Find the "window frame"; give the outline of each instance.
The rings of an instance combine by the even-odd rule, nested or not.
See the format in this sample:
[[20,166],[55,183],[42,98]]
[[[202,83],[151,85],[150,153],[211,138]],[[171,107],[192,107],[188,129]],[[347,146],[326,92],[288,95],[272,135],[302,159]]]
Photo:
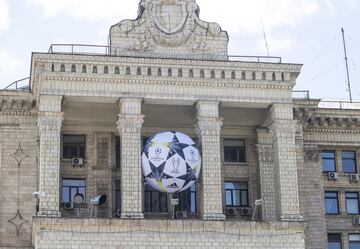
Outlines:
[[[336,191],[325,191],[324,194],[325,210],[325,214],[328,215],[339,215],[340,213],[339,197],[339,193]],[[327,208],[327,204],[326,200],[328,199],[336,199],[337,207],[337,213],[329,213]],[[326,197],[327,192],[328,193],[331,193],[336,194],[336,198],[334,197]]]
[[[246,141],[247,140],[239,138],[241,139],[224,138],[223,141],[223,150],[224,158],[223,160],[224,164],[243,164],[247,163],[247,146]],[[237,153],[236,157],[237,157],[236,161],[233,161],[227,160],[226,155],[227,154],[226,151],[227,148],[236,149],[236,153]],[[241,142],[243,143],[243,147],[239,146],[228,146],[226,145],[226,141],[237,142]],[[242,148],[243,150],[243,160],[241,160],[241,149],[238,148]]]
[[[73,204],[73,200],[71,200],[71,189],[77,189],[76,193],[75,194],[79,193],[81,194],[83,193],[79,192],[79,188],[84,188],[84,203],[86,203],[86,190],[87,186],[86,182],[86,178],[71,178],[63,177],[61,183],[61,204],[64,203],[69,203]],[[64,185],[64,182],[65,180],[70,181],[84,181],[84,186],[72,186]],[[69,190],[68,194],[69,200],[69,202],[65,202],[63,197],[64,193],[64,188],[68,188]]]
[[[228,207],[242,207],[247,208],[245,207],[250,207],[249,202],[249,183],[245,181],[237,181],[227,180],[224,182],[225,198],[225,206]],[[240,189],[242,188],[236,189],[238,188],[231,189],[227,188],[226,185],[227,183],[238,184],[242,184],[246,185],[246,190]],[[239,205],[234,205],[234,193],[235,191],[239,191]],[[230,191],[231,193],[231,205],[228,205],[227,202],[227,192]],[[242,192],[246,192],[246,205],[243,205],[243,203]]]
[[340,243],[340,249],[344,248],[343,247],[342,242],[342,237],[341,233],[330,233],[327,235],[328,239],[328,249],[329,247],[329,243]]
[[[325,173],[337,172],[337,161],[336,163],[337,154],[335,150],[322,150],[321,152],[322,168],[322,172]],[[332,159],[334,162],[334,170],[324,170],[324,163],[323,165],[324,159],[328,160]],[[328,157],[324,157],[323,154],[324,153],[333,153],[334,155],[334,157],[332,158]]]
[[[83,158],[85,161],[86,155],[86,135],[82,134],[62,134],[62,159],[69,160],[73,159],[74,158]],[[65,143],[65,137],[67,136],[69,137],[74,136],[83,137],[83,143]],[[74,156],[71,156],[71,147],[76,147],[77,149],[77,156],[73,157]],[[81,155],[81,146],[83,149],[83,155]],[[69,146],[69,148],[65,150],[65,146]]]
[[[349,249],[353,249],[351,247],[351,243],[356,243],[356,245],[360,246],[360,233],[351,233],[348,235]],[[352,240],[354,241],[350,240],[351,235],[352,236],[359,236],[359,240]]]
[[[348,215],[358,215],[360,214],[360,210],[359,193],[357,192],[345,192],[345,201],[346,211]],[[356,213],[349,213],[348,206],[348,200],[357,200],[357,208],[358,212]],[[356,198],[352,197],[348,197],[347,194],[356,194],[357,196]]]
[[[358,173],[357,160],[357,155],[356,151],[346,150],[341,152],[342,157],[342,161],[343,171],[345,173],[355,174]],[[345,161],[349,161],[347,160],[353,160],[355,166],[355,170],[353,171],[345,171]],[[353,153],[354,157],[355,158],[344,158],[344,153]]]

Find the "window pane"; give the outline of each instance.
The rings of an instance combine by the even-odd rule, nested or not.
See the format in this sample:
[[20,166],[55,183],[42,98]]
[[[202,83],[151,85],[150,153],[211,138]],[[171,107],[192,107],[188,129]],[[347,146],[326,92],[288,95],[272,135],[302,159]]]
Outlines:
[[69,197],[69,188],[67,187],[63,187],[62,190],[62,203],[66,203],[70,202]]
[[335,152],[333,151],[323,151],[321,154],[322,158],[330,158],[335,159]]
[[247,191],[241,191],[241,206],[245,206],[245,207],[249,206],[248,201],[248,195]]
[[85,144],[85,136],[83,135],[64,135],[63,138],[63,143],[66,144]]
[[225,182],[225,189],[235,189],[235,184],[237,183],[231,182]]
[[160,211],[163,212],[167,212],[167,197],[165,193],[160,193]]
[[342,247],[341,238],[341,234],[328,234],[328,249],[341,249]]
[[345,194],[346,198],[346,203],[347,213],[350,214],[359,214],[359,200],[358,193],[347,193]]
[[232,198],[231,191],[226,191],[226,205],[228,206],[232,206]]
[[196,213],[196,195],[195,193],[191,193],[191,213]]
[[240,206],[240,190],[233,190],[233,205],[236,206]]
[[325,203],[326,213],[329,214],[337,214],[339,213],[338,204],[338,200],[337,193],[331,192],[326,192],[325,195]]
[[224,146],[239,147],[245,147],[245,141],[243,140],[224,140]]
[[225,147],[224,150],[225,150],[224,152],[224,156],[225,162],[238,162],[238,156],[237,149],[234,147]]
[[63,186],[68,186],[81,187],[85,187],[85,180],[71,179],[63,179]]
[[153,209],[150,211],[155,212],[159,212],[160,210],[159,205],[160,207],[159,202],[159,192],[152,192],[152,200],[151,205],[152,205],[151,209]]
[[357,169],[356,164],[356,155],[354,151],[344,151],[343,153],[342,151],[342,156],[343,168],[345,173],[356,173]]
[[323,171],[328,172],[332,172],[336,171],[335,162],[335,160],[333,159],[323,159],[322,161],[322,165]]
[[145,192],[145,212],[151,212],[151,207],[150,209],[151,205],[151,192]]
[[341,249],[342,247],[341,246],[341,242],[328,242],[328,249]]
[[360,242],[360,234],[350,234],[349,237],[349,241],[353,241]]

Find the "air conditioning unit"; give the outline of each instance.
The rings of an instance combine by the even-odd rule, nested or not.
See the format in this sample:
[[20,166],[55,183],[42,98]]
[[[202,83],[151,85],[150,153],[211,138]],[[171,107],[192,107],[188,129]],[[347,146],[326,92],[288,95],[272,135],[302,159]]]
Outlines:
[[231,217],[235,217],[237,214],[237,208],[233,207],[226,207],[226,216]]
[[334,180],[338,179],[338,173],[336,172],[329,172],[328,175],[328,179],[330,180]]
[[350,177],[350,182],[359,182],[360,178],[359,180],[359,175],[357,174],[351,174]]
[[186,219],[188,216],[186,211],[177,211],[175,214],[175,218],[178,219]]
[[83,165],[83,158],[72,158],[72,164],[75,168],[75,166],[79,166],[82,167]]
[[353,218],[352,222],[354,226],[355,225],[360,226],[360,218]]
[[241,208],[241,216],[252,216],[252,208]]

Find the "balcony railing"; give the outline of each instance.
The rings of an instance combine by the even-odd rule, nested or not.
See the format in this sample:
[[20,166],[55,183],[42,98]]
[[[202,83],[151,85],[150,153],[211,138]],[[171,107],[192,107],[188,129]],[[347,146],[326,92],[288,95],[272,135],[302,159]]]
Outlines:
[[[111,55],[109,46],[97,45],[73,44],[52,44],[49,49],[47,53],[57,53],[70,54],[93,55]],[[244,56],[230,55],[228,57],[228,61],[250,62],[265,63],[278,63],[278,64],[282,63],[282,57],[258,56]],[[112,48],[115,50],[127,51],[126,49],[122,48]],[[159,58],[162,58],[163,55],[159,54]]]
[[5,87],[4,90],[9,90],[26,91],[30,91],[30,77],[28,77],[16,81]]
[[301,90],[302,91],[293,91],[292,94],[292,98],[295,99],[310,99],[310,95],[309,91],[305,91]]
[[327,109],[332,109],[349,110],[360,110],[360,102],[340,101],[323,100],[319,103],[318,107],[320,108]]

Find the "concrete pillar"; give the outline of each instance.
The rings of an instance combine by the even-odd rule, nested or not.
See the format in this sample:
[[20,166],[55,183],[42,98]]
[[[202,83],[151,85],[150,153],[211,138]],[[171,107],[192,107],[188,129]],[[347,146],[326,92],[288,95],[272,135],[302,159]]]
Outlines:
[[275,104],[270,108],[269,119],[270,123],[269,127],[272,132],[272,138],[275,160],[275,185],[277,209],[277,218],[286,221],[297,221],[304,220],[300,213],[298,186],[297,167],[295,142],[296,126],[296,121],[293,120],[293,109],[291,104]]
[[203,166],[202,171],[203,193],[202,204],[203,204],[202,211],[202,216],[204,220],[225,220],[225,215],[223,214],[222,197],[223,189],[222,168],[220,148],[220,136],[221,128],[223,123],[221,118],[219,118],[219,102],[201,101],[197,105],[197,112],[198,110],[196,129],[198,135],[201,143],[202,153],[202,162]]
[[63,114],[61,111],[62,96],[41,96],[40,98],[39,113],[37,121],[39,130],[40,144],[39,169],[39,190],[40,194],[39,211],[38,215],[42,216],[61,217],[59,200],[60,196],[60,147],[61,127],[63,119]]
[[262,211],[262,220],[266,221],[276,220],[276,197],[274,182],[275,177],[274,172],[275,167],[274,162],[273,148],[272,139],[272,135],[268,128],[259,128],[257,132],[258,141],[257,148],[260,183],[260,188],[261,198],[263,201],[263,205],[260,207]]
[[140,219],[144,218],[142,211],[143,205],[143,180],[141,170],[141,130],[144,119],[144,115],[141,115],[141,99],[133,98],[124,98],[120,100],[120,111],[119,118],[117,123],[121,141],[121,190],[122,194],[121,207],[121,218],[125,218]]

